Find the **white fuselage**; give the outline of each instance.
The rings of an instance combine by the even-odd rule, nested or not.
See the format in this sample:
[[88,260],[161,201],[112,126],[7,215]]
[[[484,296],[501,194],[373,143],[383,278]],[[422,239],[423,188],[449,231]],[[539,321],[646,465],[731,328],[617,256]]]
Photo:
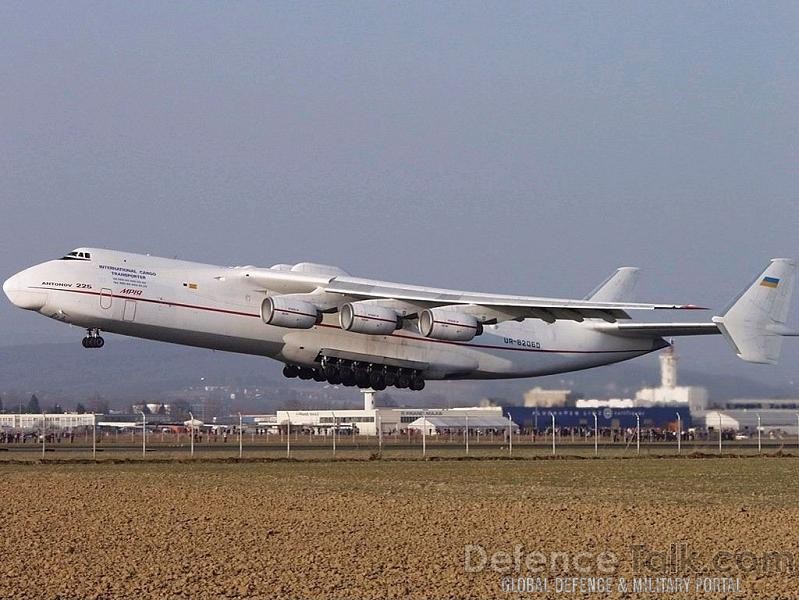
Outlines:
[[241,276],[243,267],[224,267],[101,249],[85,249],[90,259],[73,258],[48,261],[16,274],[4,284],[4,290],[14,304],[69,324],[125,335],[218,350],[265,356],[287,363],[313,367],[322,354],[397,364],[424,365],[425,379],[483,379],[528,377],[584,369],[634,358],[668,345],[661,338],[641,339],[620,337],[596,330],[592,319],[581,322],[557,321],[551,324],[534,318],[485,326],[483,334],[466,343],[423,338],[411,322],[389,335],[369,335],[341,330],[337,314],[326,314],[322,322],[309,329],[292,329],[268,325],[262,320],[261,304],[269,292]]

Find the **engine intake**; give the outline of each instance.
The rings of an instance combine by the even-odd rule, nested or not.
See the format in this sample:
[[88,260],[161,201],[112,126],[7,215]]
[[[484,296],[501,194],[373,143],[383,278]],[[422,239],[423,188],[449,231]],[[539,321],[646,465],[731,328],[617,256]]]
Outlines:
[[261,306],[261,317],[265,324],[282,327],[300,329],[308,329],[321,322],[322,314],[314,304],[284,296],[266,297]]
[[342,329],[358,333],[381,335],[388,335],[401,327],[401,317],[392,309],[372,304],[361,302],[343,304],[339,311],[340,324]]
[[483,326],[475,317],[448,309],[435,308],[423,310],[419,315],[418,324],[420,333],[423,337],[449,341],[471,341],[475,336],[483,334]]

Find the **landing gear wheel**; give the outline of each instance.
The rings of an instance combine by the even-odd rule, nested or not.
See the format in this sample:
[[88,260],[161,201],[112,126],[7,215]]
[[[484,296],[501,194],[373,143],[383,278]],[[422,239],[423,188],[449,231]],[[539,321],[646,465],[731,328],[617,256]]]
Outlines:
[[372,370],[369,374],[369,382],[370,386],[376,390],[378,390],[382,388],[385,389],[385,380],[382,371],[378,370]]
[[332,385],[337,385],[341,383],[341,377],[339,372],[337,368],[333,366],[329,365],[324,368],[324,374],[328,383]]
[[283,369],[283,375],[288,378],[293,378],[298,376],[299,372],[298,366],[290,365],[286,365]]
[[99,348],[103,347],[104,343],[104,339],[100,337],[96,330],[89,330],[89,335],[88,335],[82,339],[82,344],[84,348]]
[[400,389],[408,388],[412,379],[408,373],[403,372],[398,374],[395,384],[396,387]]
[[369,387],[370,381],[369,373],[364,369],[359,369],[355,371],[355,381],[358,387],[362,388]]
[[344,386],[350,387],[355,385],[355,379],[354,374],[351,368],[347,366],[342,366],[339,370],[339,378],[341,382]]
[[420,391],[424,389],[425,385],[425,380],[420,377],[414,377],[409,384],[409,388],[414,391]]

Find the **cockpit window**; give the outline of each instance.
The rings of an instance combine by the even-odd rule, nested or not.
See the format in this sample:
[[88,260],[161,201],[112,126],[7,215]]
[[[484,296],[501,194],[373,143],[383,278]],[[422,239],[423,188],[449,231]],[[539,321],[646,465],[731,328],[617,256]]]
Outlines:
[[59,260],[79,260],[86,261],[91,259],[91,255],[89,252],[79,251],[72,251],[65,255]]

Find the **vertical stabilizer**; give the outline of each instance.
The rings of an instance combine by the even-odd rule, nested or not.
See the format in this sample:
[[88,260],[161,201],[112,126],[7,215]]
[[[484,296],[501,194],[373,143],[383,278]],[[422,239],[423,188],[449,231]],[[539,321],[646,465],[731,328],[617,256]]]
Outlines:
[[583,299],[598,302],[633,302],[640,271],[637,267],[620,267]]
[[775,364],[780,356],[783,335],[796,335],[789,332],[786,326],[794,284],[796,263],[792,259],[776,258],[771,260],[767,268],[757,277],[755,281],[736,298],[722,317],[714,317],[713,320],[727,340],[732,344],[739,357],[749,362]]

